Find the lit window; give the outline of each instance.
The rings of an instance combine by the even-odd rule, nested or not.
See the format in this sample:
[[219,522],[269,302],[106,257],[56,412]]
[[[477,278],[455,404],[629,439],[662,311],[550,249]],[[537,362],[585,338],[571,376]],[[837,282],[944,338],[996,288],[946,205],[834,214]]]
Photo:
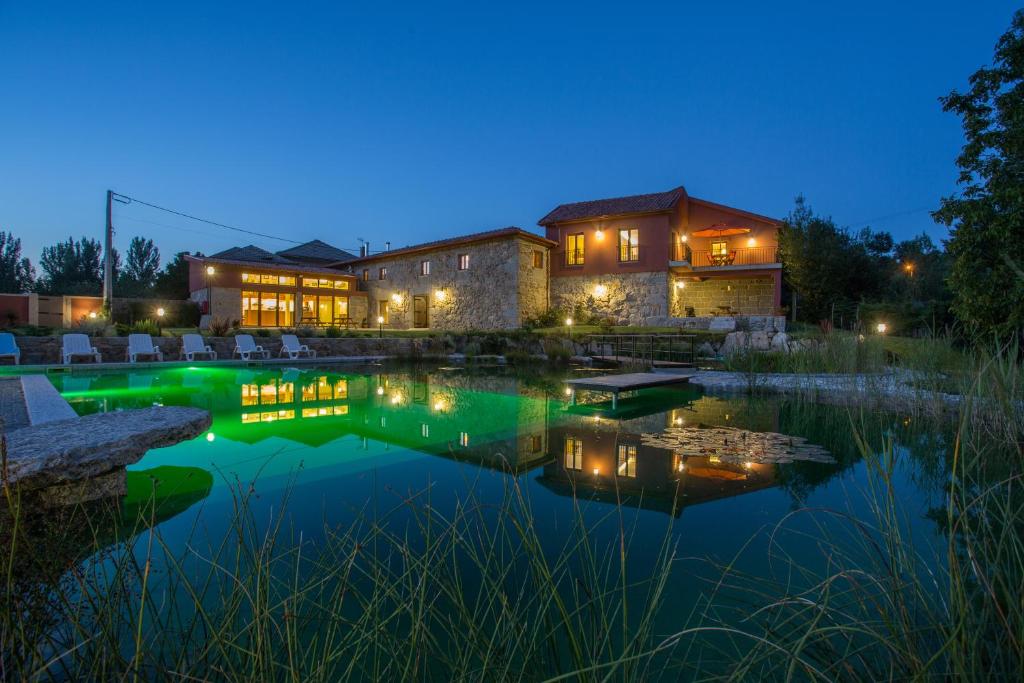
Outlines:
[[636,478],[636,461],[637,449],[635,445],[620,444],[618,447],[617,458],[617,473],[619,476]]
[[293,276],[278,276],[278,284],[282,286],[287,286],[294,287],[296,283],[296,278]]
[[277,284],[278,280],[277,281],[277,276],[269,274],[264,274],[260,276],[260,280],[261,284],[268,284],[270,285]]
[[420,275],[425,276],[430,275],[430,260],[420,261]]
[[370,272],[369,269],[364,269],[362,272],[362,280],[367,281],[369,280],[369,276]]
[[459,254],[458,257],[458,270],[469,270],[469,254]]
[[728,250],[728,246],[726,241],[715,241],[710,244],[711,252],[711,256],[720,256],[722,257],[727,256]]
[[241,275],[241,280],[243,283],[256,282],[250,278],[254,277],[248,273],[243,272]]
[[583,444],[581,439],[570,437],[566,437],[564,444],[564,463],[565,469],[580,471],[582,470],[582,456]]
[[378,279],[381,280],[386,280],[387,278],[387,268],[385,267],[380,267],[378,271]]
[[349,290],[349,282],[345,280],[335,280],[334,283],[334,288],[341,290]]
[[621,229],[619,232],[619,262],[634,262],[639,260],[639,250],[638,229]]
[[318,282],[320,288],[324,288],[329,289],[333,287],[332,281],[325,279],[319,279]]
[[544,252],[540,250],[533,250],[533,267],[539,269],[544,267]]
[[584,233],[572,234],[567,236],[566,249],[566,264],[571,266],[584,264]]
[[312,278],[307,278],[303,277],[302,280],[302,286],[305,288],[318,288],[318,279]]

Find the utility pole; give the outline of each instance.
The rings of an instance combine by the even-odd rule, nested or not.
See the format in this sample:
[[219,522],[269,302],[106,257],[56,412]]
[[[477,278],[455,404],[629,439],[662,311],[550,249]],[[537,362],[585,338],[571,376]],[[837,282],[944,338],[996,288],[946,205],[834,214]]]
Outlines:
[[106,194],[106,221],[104,247],[104,268],[103,291],[103,310],[109,319],[112,309],[112,288],[113,282],[112,239],[113,235],[112,216],[112,211],[113,191],[108,190]]

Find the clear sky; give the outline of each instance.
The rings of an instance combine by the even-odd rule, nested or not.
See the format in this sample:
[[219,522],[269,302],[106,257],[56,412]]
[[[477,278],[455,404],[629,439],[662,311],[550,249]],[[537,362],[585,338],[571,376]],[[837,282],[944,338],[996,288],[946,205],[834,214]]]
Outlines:
[[[682,184],[693,195],[781,218],[799,193],[843,225],[891,230],[900,239],[926,230],[938,239],[946,234],[926,213],[956,188],[954,159],[963,141],[957,118],[941,112],[938,99],[991,59],[994,43],[1009,25],[1015,2],[818,2],[528,3],[395,3],[27,2],[0,0],[0,227],[22,238],[26,253],[35,263],[41,247],[72,234],[102,237],[105,189],[228,223],[296,240],[320,238],[343,248],[356,248],[359,238],[395,246],[511,224],[536,230],[536,221],[557,203],[664,190]],[[120,250],[135,233],[152,236],[166,257],[178,249],[211,252],[248,241],[275,250],[288,244],[228,233],[134,205],[116,207],[115,219]]]

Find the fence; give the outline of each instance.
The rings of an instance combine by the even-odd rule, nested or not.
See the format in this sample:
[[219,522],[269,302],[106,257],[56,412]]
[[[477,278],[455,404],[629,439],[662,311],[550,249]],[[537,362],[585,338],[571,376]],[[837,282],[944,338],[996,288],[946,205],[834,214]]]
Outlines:
[[688,366],[694,363],[696,356],[696,335],[688,334],[599,334],[586,336],[584,343],[589,353],[595,357],[621,361],[626,360],[638,363],[644,363],[653,366],[661,365]]

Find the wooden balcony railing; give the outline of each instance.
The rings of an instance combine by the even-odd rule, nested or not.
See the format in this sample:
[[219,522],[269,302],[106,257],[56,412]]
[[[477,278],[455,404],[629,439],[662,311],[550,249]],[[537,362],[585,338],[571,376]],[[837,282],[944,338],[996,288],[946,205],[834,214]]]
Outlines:
[[673,260],[682,261],[687,261],[691,267],[750,265],[772,264],[777,262],[777,246],[763,246],[761,247],[749,247],[730,249],[724,254],[713,254],[709,251],[690,250],[685,248],[674,250]]

